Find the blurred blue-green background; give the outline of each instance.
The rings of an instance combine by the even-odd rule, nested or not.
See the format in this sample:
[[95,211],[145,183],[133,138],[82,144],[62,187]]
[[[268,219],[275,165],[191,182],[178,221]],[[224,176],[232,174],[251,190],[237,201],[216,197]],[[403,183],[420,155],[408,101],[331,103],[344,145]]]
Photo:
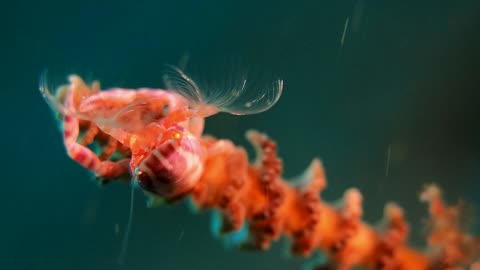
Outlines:
[[[436,182],[443,187],[449,200],[461,198],[473,204],[472,212],[480,217],[480,130],[478,118],[480,114],[480,3],[474,0],[452,1],[377,1],[373,0],[327,1],[21,1],[2,2],[1,30],[2,124],[1,132],[3,184],[0,193],[1,224],[0,269],[120,269],[116,262],[128,214],[129,190],[127,185],[115,184],[100,189],[93,181],[90,174],[66,157],[58,128],[50,110],[37,91],[39,75],[46,69],[59,76],[76,73],[91,79],[100,79],[104,86],[155,87],[161,84],[160,70],[164,63],[176,64],[186,54],[198,67],[212,59],[239,57],[245,62],[281,76],[285,81],[285,91],[278,104],[263,114],[239,117],[227,115],[215,116],[207,120],[207,133],[246,145],[243,135],[246,130],[254,128],[267,133],[278,142],[287,178],[300,174],[314,156],[323,159],[330,186],[321,196],[332,201],[340,197],[346,188],[356,186],[364,193],[365,219],[373,224],[381,218],[384,202],[395,201],[404,206],[413,230],[410,240],[416,245],[423,245],[423,220],[427,212],[417,199],[424,183]],[[287,258],[285,243],[278,243],[270,251],[251,253],[225,249],[209,232],[209,214],[193,214],[184,204],[148,210],[141,192],[137,192],[133,227],[124,269],[299,269],[306,260]],[[51,83],[63,83],[63,77],[56,76]]]

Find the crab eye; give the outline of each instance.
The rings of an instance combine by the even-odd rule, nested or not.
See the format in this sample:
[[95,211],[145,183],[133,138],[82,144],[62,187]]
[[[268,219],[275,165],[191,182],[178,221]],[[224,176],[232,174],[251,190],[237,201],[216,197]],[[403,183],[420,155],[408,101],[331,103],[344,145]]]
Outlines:
[[179,132],[175,132],[172,134],[172,138],[176,140],[182,139],[181,138],[181,134]]

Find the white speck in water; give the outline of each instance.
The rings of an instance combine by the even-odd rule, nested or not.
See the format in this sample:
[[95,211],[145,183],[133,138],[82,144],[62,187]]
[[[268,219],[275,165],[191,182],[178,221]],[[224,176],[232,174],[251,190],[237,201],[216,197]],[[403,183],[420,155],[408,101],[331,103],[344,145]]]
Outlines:
[[116,236],[118,236],[120,232],[120,227],[118,223],[117,222],[114,226],[114,232]]
[[182,241],[181,240],[183,237],[184,233],[184,229],[181,230],[183,231],[181,231],[179,236],[178,241]]
[[341,39],[341,44],[342,48],[345,40],[346,33],[348,28],[349,21],[349,17],[347,17],[344,25],[344,29]]
[[390,163],[391,149],[391,144],[389,144],[387,151],[387,156],[386,165],[385,176],[388,176],[389,172]]

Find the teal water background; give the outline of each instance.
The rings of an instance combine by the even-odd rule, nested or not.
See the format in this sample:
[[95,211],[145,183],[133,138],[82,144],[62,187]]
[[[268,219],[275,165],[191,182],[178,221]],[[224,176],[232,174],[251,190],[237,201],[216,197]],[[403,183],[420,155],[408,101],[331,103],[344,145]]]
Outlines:
[[119,267],[116,263],[128,214],[129,200],[128,185],[114,184],[101,189],[93,182],[90,174],[67,158],[56,123],[38,91],[39,76],[46,68],[52,73],[52,83],[63,83],[63,76],[72,73],[101,80],[104,86],[155,87],[161,83],[160,68],[165,63],[175,64],[187,53],[198,66],[212,59],[230,58],[233,54],[282,77],[285,82],[285,92],[276,106],[263,114],[241,117],[220,114],[207,120],[207,133],[245,145],[244,132],[252,128],[265,132],[277,141],[287,178],[300,174],[314,156],[321,158],[326,168],[329,187],[322,195],[326,200],[337,200],[347,187],[358,187],[364,195],[365,219],[373,223],[380,219],[384,202],[395,201],[404,206],[412,227],[411,242],[422,245],[422,219],[427,213],[416,197],[425,183],[435,182],[445,189],[448,200],[464,199],[474,204],[473,212],[480,217],[480,131],[478,118],[480,114],[480,4],[476,1],[380,1],[358,0],[354,1],[197,1],[17,1],[3,4],[2,29],[2,130],[1,134],[3,183],[0,193],[1,220],[0,269],[54,270],[59,269],[299,269],[306,260],[287,258],[285,241],[276,244],[270,251],[251,253],[225,249],[209,232],[209,214],[193,214],[185,205],[148,209],[141,193],[137,192],[133,225],[125,266]]

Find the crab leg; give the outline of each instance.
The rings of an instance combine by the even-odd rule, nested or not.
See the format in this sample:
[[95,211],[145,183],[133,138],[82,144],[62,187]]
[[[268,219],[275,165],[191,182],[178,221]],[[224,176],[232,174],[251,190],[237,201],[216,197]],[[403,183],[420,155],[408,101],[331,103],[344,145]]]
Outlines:
[[94,152],[87,147],[77,142],[77,140],[79,133],[79,120],[76,118],[68,115],[64,117],[63,128],[63,132],[64,142],[68,155],[74,160],[84,167],[94,172],[99,177],[108,179],[117,178],[129,173],[129,159],[124,159],[114,162],[108,160],[102,161],[99,158]]

